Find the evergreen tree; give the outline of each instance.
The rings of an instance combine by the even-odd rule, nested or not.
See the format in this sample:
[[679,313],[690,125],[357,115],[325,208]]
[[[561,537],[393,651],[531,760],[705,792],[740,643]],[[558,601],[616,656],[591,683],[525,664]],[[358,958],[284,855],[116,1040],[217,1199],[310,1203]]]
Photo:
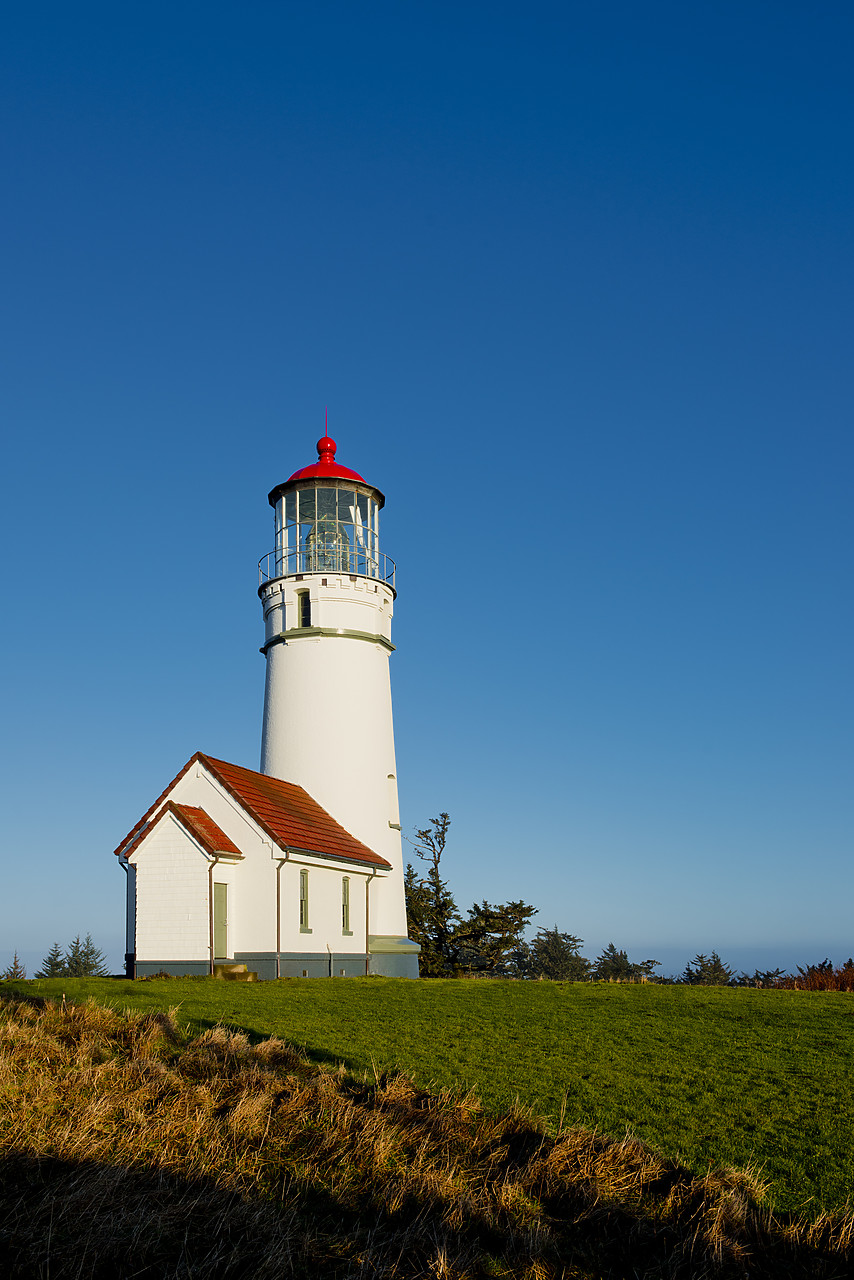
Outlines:
[[755,970],[752,981],[754,986],[759,987],[772,987],[783,978],[788,976],[785,970],[779,968],[763,971]]
[[43,960],[41,970],[34,975],[38,978],[46,978],[66,976],[67,972],[64,955],[59,943],[55,942]]
[[513,971],[514,957],[520,945],[522,933],[528,921],[537,909],[521,901],[513,901],[500,905],[484,902],[472,905],[465,920],[460,923],[451,940],[452,965],[455,971],[494,977],[508,975]]
[[5,979],[23,979],[27,977],[26,968],[19,959],[17,951],[15,951],[11,965],[0,976]]
[[520,901],[497,905],[485,901],[470,908],[465,919],[460,914],[455,899],[441,873],[441,863],[451,820],[446,812],[430,820],[428,828],[416,830],[416,854],[427,866],[426,875],[420,877],[411,863],[407,866],[405,878],[406,907],[410,935],[421,947],[419,968],[422,977],[453,977],[465,972],[493,977],[511,972],[514,954],[520,946],[522,931],[536,909]]
[[527,953],[521,960],[521,967],[525,976],[536,978],[542,977],[550,980],[581,981],[589,977],[591,963],[580,954],[581,938],[567,933],[560,932],[556,924],[552,929],[539,929],[531,944],[526,948]]
[[82,951],[83,945],[78,934],[68,946],[63,956],[64,976],[75,977],[87,976],[83,971]]
[[633,976],[632,967],[625,950],[618,951],[612,941],[594,963],[592,977],[601,980],[627,980]]
[[106,964],[106,958],[102,950],[96,947],[89,933],[87,933],[83,947],[82,956],[83,964],[86,970],[85,976],[100,977],[109,977],[109,970]]
[[743,971],[737,978],[731,979],[730,985],[760,988],[774,987],[780,980],[788,976],[784,970],[778,968],[774,970],[761,971],[756,969],[752,976]]
[[591,976],[595,979],[603,980],[636,981],[653,976],[653,970],[661,963],[656,960],[650,959],[635,963],[630,962],[625,950],[618,950],[612,941],[594,963]]
[[709,957],[702,954],[695,956],[693,963],[686,966],[681,979],[683,983],[691,985],[734,985],[733,970],[726,965],[714,950]]
[[103,977],[108,975],[103,952],[96,947],[88,932],[85,939],[82,943],[78,934],[71,942],[64,956],[65,976],[74,977]]
[[405,880],[406,909],[410,937],[420,945],[419,970],[422,977],[454,976],[450,960],[451,940],[461,919],[454,898],[440,872],[440,865],[446,842],[450,819],[448,813],[442,813],[437,817],[431,818],[429,827],[415,832],[417,857],[428,864],[426,876],[420,877],[411,864],[407,865]]

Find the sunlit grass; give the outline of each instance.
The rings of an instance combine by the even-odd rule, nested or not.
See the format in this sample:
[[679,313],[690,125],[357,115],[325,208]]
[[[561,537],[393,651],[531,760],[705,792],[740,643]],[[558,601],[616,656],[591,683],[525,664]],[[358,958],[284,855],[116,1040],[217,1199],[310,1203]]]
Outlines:
[[65,979],[0,985],[29,992],[80,998],[90,994],[115,1009],[151,1010],[177,1006],[179,1019],[195,1032],[220,1023],[244,1030],[254,1039],[275,1035],[302,1047],[313,1061],[343,1065],[352,1072],[400,1068],[425,1087],[473,1089],[489,1110],[501,1110],[517,1101],[533,1107],[556,1126],[561,1118],[620,1139],[629,1131],[669,1159],[679,1160],[700,1176],[713,1164],[759,1165],[778,1210],[842,1209],[854,1184],[852,1068],[854,1061],[854,995],[657,986],[366,979],[287,981],[247,986],[198,979],[137,982]]
[[129,1275],[152,1280],[286,1280],[290,1277],[379,1280],[475,1280],[495,1276],[542,1280],[676,1280],[680,1276],[722,1280],[835,1279],[849,1273],[854,1235],[852,1216],[773,1214],[756,1170],[716,1166],[701,1177],[632,1138],[615,1139],[564,1124],[556,1134],[528,1107],[489,1112],[469,1092],[422,1090],[400,1073],[356,1075],[312,1061],[281,1039],[253,1040],[218,1024],[193,1037],[182,1031],[173,1011],[117,1013],[95,1003],[0,997],[0,1261],[8,1280],[90,1280]]

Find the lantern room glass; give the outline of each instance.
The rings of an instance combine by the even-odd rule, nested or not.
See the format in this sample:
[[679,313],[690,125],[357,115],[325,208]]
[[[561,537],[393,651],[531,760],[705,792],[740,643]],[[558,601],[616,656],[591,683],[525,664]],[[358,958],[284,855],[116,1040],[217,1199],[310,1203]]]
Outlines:
[[378,504],[369,494],[341,486],[314,486],[289,492],[276,503],[276,576],[307,572],[340,572],[372,577],[379,577]]

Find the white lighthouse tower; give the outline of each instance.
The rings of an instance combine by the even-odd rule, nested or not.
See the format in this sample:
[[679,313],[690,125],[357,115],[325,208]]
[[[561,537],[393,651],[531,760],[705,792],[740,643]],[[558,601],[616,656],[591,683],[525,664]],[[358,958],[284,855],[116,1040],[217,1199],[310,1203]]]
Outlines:
[[260,772],[303,787],[344,829],[390,864],[392,871],[367,883],[369,972],[409,977],[418,975],[418,946],[407,939],[402,856],[390,684],[391,624],[395,595],[395,563],[380,551],[378,518],[385,496],[360,475],[336,462],[336,443],[327,434],[317,443],[318,461],[298,471],[268,494],[275,513],[275,548],[260,562],[260,594],[265,622],[266,679]]

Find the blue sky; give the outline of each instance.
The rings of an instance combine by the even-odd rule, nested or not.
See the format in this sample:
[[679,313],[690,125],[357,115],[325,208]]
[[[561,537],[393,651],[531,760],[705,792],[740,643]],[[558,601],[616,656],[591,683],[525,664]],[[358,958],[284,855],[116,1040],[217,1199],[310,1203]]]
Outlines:
[[1,45],[4,483],[3,506],[3,893],[0,897],[0,964],[17,948],[33,969],[52,942],[90,931],[119,967],[124,881],[110,851],[195,749],[257,768],[264,684],[255,563],[273,544],[267,490],[313,458],[326,404],[340,459],[387,493],[382,546],[399,563],[393,680],[403,825],[411,830],[442,809],[453,816],[446,871],[461,903],[522,897],[540,908],[537,923],[581,934],[591,956],[610,941],[671,971],[713,947],[738,967],[794,964],[851,954],[851,568],[852,14],[849,5],[715,4],[292,3],[20,6],[6,15]]

